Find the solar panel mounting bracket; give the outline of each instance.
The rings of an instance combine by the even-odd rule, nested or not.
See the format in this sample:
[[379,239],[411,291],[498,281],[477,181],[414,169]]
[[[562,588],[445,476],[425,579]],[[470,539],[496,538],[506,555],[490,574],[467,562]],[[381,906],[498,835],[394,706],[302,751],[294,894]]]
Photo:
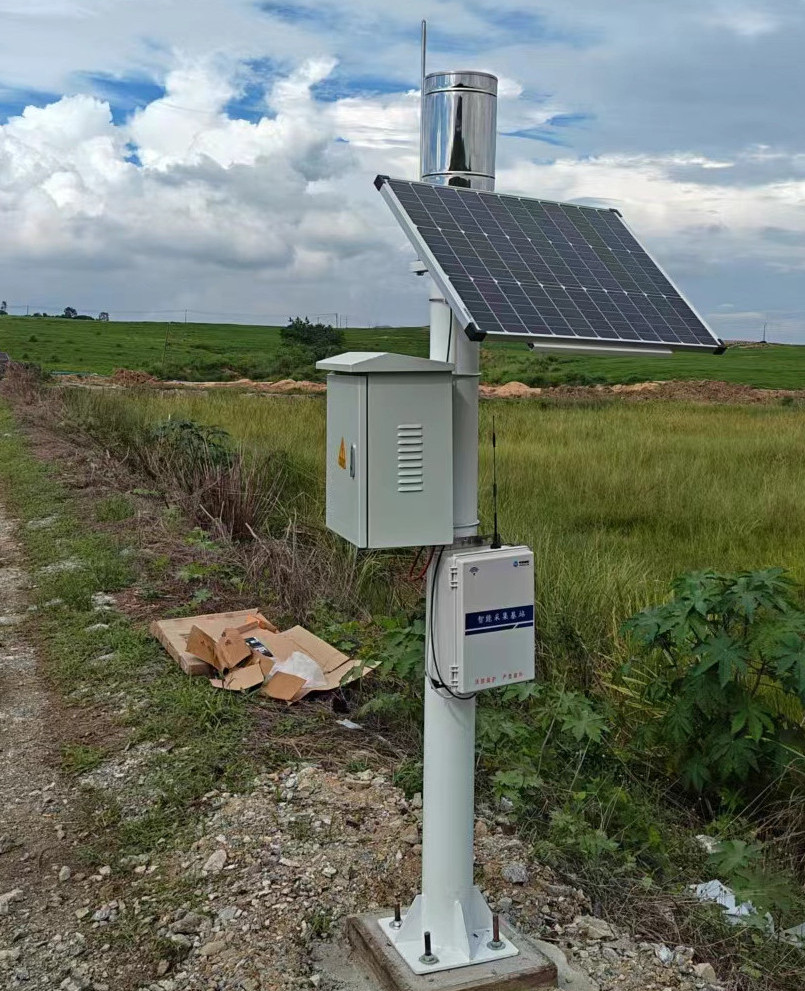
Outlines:
[[385,200],[406,235],[419,256],[419,262],[423,264],[445,298],[454,316],[470,339],[476,341],[483,341],[487,335],[478,329],[455,288],[443,272],[437,260],[426,244],[420,237],[415,226],[392,189],[387,176],[376,176],[375,185]]

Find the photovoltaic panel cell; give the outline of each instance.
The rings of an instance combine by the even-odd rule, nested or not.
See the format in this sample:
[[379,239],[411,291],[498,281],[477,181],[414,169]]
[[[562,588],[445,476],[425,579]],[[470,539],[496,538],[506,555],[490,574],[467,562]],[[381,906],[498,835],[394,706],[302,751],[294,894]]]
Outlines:
[[723,346],[630,232],[616,211],[377,176],[376,184],[469,335],[477,340],[489,335],[586,346],[721,351]]

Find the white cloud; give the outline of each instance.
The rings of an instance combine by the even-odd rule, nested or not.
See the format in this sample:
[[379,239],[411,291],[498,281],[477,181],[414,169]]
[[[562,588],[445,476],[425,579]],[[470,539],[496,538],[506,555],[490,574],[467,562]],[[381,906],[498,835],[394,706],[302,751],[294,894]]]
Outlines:
[[[217,70],[201,63],[186,63],[168,76],[166,96],[135,115],[129,125],[113,125],[108,104],[87,96],[67,97],[44,108],[30,108],[0,128],[0,226],[8,233],[0,245],[0,256],[17,260],[25,256],[43,261],[72,253],[102,259],[105,266],[130,264],[132,255],[154,259],[165,255],[209,264],[304,274],[308,258],[318,275],[329,262],[366,250],[376,239],[361,210],[351,210],[337,193],[315,182],[342,177],[352,169],[351,154],[346,145],[336,145],[330,106],[313,102],[309,88],[332,70],[333,61],[310,61],[276,84],[268,98],[275,114],[254,124],[228,118],[222,108],[234,93],[232,83]],[[143,167],[127,160],[134,143]],[[177,113],[173,108],[174,99],[187,109]]]
[[725,28],[742,37],[751,39],[761,37],[779,30],[781,23],[780,19],[770,10],[757,7],[749,7],[731,2],[718,3],[713,13],[704,19],[715,26]]
[[[740,314],[778,307],[799,308],[805,234],[805,149],[798,128],[798,54],[805,41],[805,7],[797,0],[679,0],[671,5],[635,0],[601,6],[600,0],[541,0],[538,10],[520,0],[421,0],[399,8],[376,0],[332,0],[325,4],[289,0],[269,15],[251,0],[0,0],[4,28],[0,103],[49,92],[68,95],[0,123],[0,263],[4,295],[38,302],[64,294],[106,310],[175,307],[279,313],[337,309],[386,323],[422,320],[426,311],[420,283],[406,274],[411,251],[371,184],[375,172],[415,176],[418,152],[418,18],[430,17],[431,69],[465,64],[499,73],[499,131],[528,133],[537,140],[499,137],[499,190],[615,204],[696,299],[714,311],[727,298]],[[157,82],[165,93],[133,113],[107,95],[135,79]],[[227,110],[247,86],[252,115],[233,120]]]

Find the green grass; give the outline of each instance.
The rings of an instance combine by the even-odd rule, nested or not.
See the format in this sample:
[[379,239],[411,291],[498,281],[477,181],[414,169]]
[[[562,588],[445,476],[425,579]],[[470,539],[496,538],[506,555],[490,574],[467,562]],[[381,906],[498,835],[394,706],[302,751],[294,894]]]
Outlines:
[[[108,863],[111,856],[148,851],[160,843],[181,843],[194,821],[193,810],[202,794],[219,787],[246,788],[256,769],[245,746],[253,724],[249,709],[229,692],[212,692],[204,679],[189,679],[169,660],[153,637],[115,611],[99,614],[90,604],[94,592],[115,592],[133,585],[138,567],[136,551],[123,537],[96,532],[78,513],[78,505],[54,475],[57,466],[40,463],[30,454],[6,406],[0,401],[0,493],[5,507],[21,521],[19,536],[36,583],[32,602],[39,607],[26,631],[38,647],[51,683],[70,704],[108,710],[107,716],[129,732],[130,743],[170,740],[174,746],[170,753],[157,751],[144,771],[148,793],[157,798],[143,816],[122,816],[112,796],[89,790],[85,795],[86,814],[92,837],[82,856],[93,862]],[[61,766],[66,773],[78,775],[95,768],[113,753],[68,739],[61,748]],[[127,498],[111,496],[97,503],[96,520],[119,521],[131,514]],[[28,522],[48,519],[48,525],[24,526]],[[67,569],[51,568],[68,561]],[[102,654],[103,664],[93,663]],[[121,713],[120,699],[127,701]]]
[[[779,565],[789,568],[800,582],[805,580],[805,413],[796,406],[713,406],[663,402],[585,406],[527,402],[482,404],[481,503],[484,526],[491,530],[491,446],[488,442],[493,409],[496,416],[501,528],[507,541],[528,543],[535,551],[539,630],[548,657],[578,659],[578,664],[590,664],[590,654],[612,651],[618,624],[640,608],[664,595],[671,577],[697,568],[742,569]],[[218,392],[206,395],[70,392],[69,401],[77,417],[102,422],[161,421],[172,415],[222,427],[257,457],[288,451],[313,496],[313,514],[323,521],[325,405],[320,397],[273,397]]]
[[[161,373],[164,356],[166,374],[197,379],[220,377],[229,362],[254,377],[271,377],[270,365],[280,346],[279,328],[230,324],[68,321],[58,318],[0,317],[0,350],[8,351],[14,359],[36,362],[51,371],[108,374],[121,367]],[[606,382],[613,383],[665,379],[714,379],[766,388],[801,388],[805,382],[805,347],[775,345],[762,349],[732,348],[723,356],[678,354],[671,358],[544,357],[531,354],[522,343],[499,343],[483,346],[483,378],[491,383],[518,380],[534,385]],[[427,332],[420,327],[347,329],[345,346],[350,350],[387,350],[423,356],[428,354]]]
[[[119,368],[160,371],[165,355],[167,371],[181,371],[182,367],[218,363],[228,358],[246,360],[258,369],[275,355],[280,346],[279,327],[200,323],[180,323],[69,321],[58,318],[10,317],[0,318],[0,350],[8,351],[13,359],[35,362],[50,370],[61,372],[87,372],[107,375]],[[401,328],[393,330],[346,330],[347,349],[394,349],[413,354],[426,355],[428,350],[427,335],[422,328]]]

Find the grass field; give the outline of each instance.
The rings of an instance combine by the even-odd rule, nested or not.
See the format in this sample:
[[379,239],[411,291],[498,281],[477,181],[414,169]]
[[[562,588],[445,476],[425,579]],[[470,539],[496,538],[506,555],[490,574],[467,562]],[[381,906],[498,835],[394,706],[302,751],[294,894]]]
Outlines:
[[[52,318],[0,317],[0,348],[18,360],[37,362],[49,370],[108,374],[122,367],[181,377],[218,378],[227,366],[245,370],[253,378],[271,377],[271,362],[280,347],[279,328],[222,324],[174,324],[74,321]],[[483,378],[490,383],[518,380],[534,386],[563,383],[630,382],[663,379],[714,379],[766,388],[805,388],[805,347],[776,345],[761,349],[732,348],[725,355],[677,355],[671,358],[544,357],[531,354],[522,343],[497,343],[483,348]],[[408,354],[427,355],[427,333],[421,328],[347,329],[346,348],[354,350],[392,350]]]
[[[710,568],[729,570],[774,565],[789,567],[801,582],[805,579],[805,415],[795,407],[704,406],[673,403],[616,404],[588,407],[495,402],[498,440],[501,527],[507,541],[528,543],[535,550],[539,626],[549,656],[589,663],[589,655],[611,652],[619,623],[648,602],[663,598],[669,579],[686,570]],[[258,457],[278,449],[289,452],[316,496],[314,513],[322,520],[325,425],[325,403],[318,397],[278,397],[214,393],[206,395],[72,392],[69,402],[83,416],[108,421],[133,417],[155,422],[175,415],[222,427]],[[484,444],[481,457],[482,511],[487,529],[490,522],[490,444]],[[482,436],[489,433],[492,406],[482,405]]]

